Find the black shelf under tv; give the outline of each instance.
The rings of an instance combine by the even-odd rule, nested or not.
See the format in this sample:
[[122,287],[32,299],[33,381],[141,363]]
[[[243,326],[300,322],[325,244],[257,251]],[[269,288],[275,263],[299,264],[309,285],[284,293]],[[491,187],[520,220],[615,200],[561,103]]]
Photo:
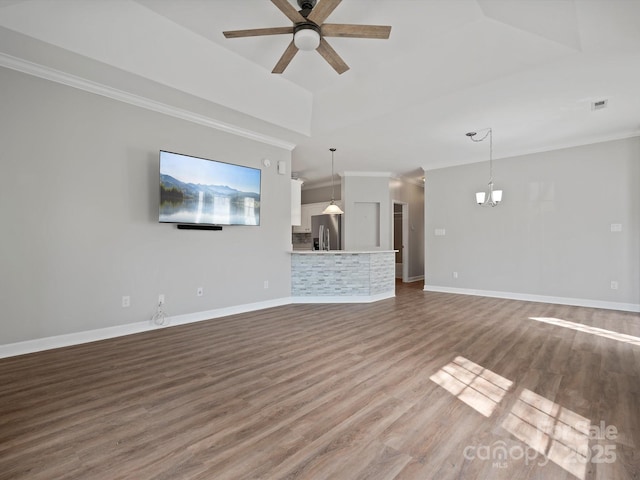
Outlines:
[[177,228],[179,229],[190,230],[213,230],[218,231],[222,230],[222,226],[218,225],[210,225],[190,224],[177,224]]

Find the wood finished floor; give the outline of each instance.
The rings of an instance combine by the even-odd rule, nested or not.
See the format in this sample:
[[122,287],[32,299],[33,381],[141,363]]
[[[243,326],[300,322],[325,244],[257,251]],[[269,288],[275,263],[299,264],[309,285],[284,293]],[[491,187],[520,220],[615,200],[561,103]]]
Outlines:
[[[83,345],[0,360],[0,479],[295,479],[640,479],[640,340],[640,314],[438,293],[422,292],[420,283],[398,286],[397,298],[364,305],[291,305]],[[557,319],[628,335],[618,339],[538,321],[531,317]],[[582,425],[587,418],[591,424],[616,427],[615,439]]]

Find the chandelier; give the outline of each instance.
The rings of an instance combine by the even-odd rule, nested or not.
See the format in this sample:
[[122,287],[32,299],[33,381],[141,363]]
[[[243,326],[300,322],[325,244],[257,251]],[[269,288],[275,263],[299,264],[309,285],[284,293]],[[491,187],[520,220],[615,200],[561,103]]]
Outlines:
[[474,137],[478,134],[474,132],[465,133],[473,142],[482,142],[489,136],[489,179],[487,191],[476,192],[476,201],[480,206],[487,207],[487,206],[494,207],[502,201],[502,190],[494,190],[493,176],[492,155],[493,145],[492,138],[492,129],[488,127],[487,131],[483,137],[478,139]]

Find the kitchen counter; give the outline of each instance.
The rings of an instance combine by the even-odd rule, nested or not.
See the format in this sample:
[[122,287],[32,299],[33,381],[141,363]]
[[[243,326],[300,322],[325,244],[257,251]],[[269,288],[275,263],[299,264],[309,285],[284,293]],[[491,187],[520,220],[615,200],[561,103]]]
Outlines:
[[396,254],[397,250],[359,250],[355,251],[349,250],[319,250],[299,249],[295,249],[290,253],[301,254],[321,254],[342,255],[346,254],[350,255],[355,254],[371,254],[388,253],[392,253]]
[[294,303],[354,303],[371,302],[395,296],[395,250],[372,250],[356,251],[334,250],[327,251],[295,250],[291,252],[292,294]]

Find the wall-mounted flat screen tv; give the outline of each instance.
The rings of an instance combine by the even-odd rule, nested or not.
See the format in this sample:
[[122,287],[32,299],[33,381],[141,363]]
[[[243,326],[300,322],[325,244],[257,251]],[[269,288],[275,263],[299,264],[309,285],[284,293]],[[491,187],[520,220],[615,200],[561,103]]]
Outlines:
[[254,168],[164,151],[160,150],[160,196],[159,221],[169,223],[215,225],[260,225],[261,170]]

